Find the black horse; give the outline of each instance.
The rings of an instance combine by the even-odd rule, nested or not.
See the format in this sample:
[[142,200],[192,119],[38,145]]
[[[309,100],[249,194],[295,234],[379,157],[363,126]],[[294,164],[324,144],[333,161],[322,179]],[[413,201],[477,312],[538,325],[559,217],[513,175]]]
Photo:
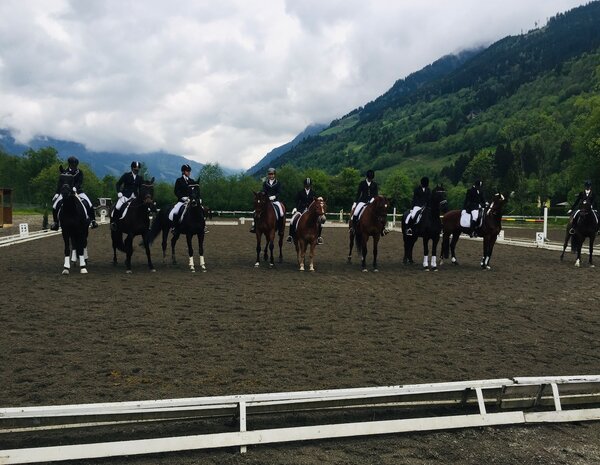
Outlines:
[[[175,227],[171,241],[172,263],[176,265],[175,246],[180,234],[185,234],[188,248],[189,262],[190,271],[195,273],[194,252],[192,245],[193,236],[197,236],[198,240],[199,258],[199,265],[204,273],[206,270],[204,256],[205,218],[205,210],[202,206],[199,196],[199,188],[198,184],[193,184],[188,186],[188,194],[189,200],[183,207],[181,219]],[[173,227],[173,223],[168,216],[171,208],[163,208],[156,216],[152,223],[149,235],[150,245],[162,230],[162,240],[163,262],[166,258],[167,241],[169,232]]]
[[[126,273],[131,273],[131,258],[133,251],[133,240],[135,236],[141,235],[146,252],[149,267],[152,272],[156,271],[152,263],[148,235],[150,223],[149,216],[150,212],[157,210],[153,199],[154,187],[154,177],[149,181],[144,181],[140,189],[140,195],[130,202],[124,217],[115,219],[116,229],[111,231],[112,244],[114,254],[112,263],[117,264],[117,258],[116,249],[126,253]],[[128,235],[123,243],[123,234]]]
[[[437,271],[437,248],[442,228],[442,224],[440,215],[446,213],[447,209],[446,191],[442,185],[437,185],[433,190],[427,204],[424,208],[421,214],[421,221],[413,228],[413,236],[407,236],[405,231],[404,222],[402,229],[404,248],[403,264],[410,264],[414,263],[412,254],[414,246],[420,236],[423,240],[423,247],[424,253],[423,264],[423,268],[428,271],[430,270]],[[429,262],[429,240],[432,244],[431,257],[431,262]]]
[[69,274],[71,260],[74,264],[79,256],[80,273],[87,274],[86,260],[87,256],[87,243],[89,226],[91,219],[87,217],[86,208],[77,194],[73,189],[74,181],[74,175],[64,173],[60,175],[61,192],[63,199],[58,215],[64,244],[64,265],[62,274]]
[[[583,201],[581,206],[575,226],[572,225],[573,219],[572,217],[567,226],[566,235],[560,259],[563,260],[566,248],[570,240],[572,246],[572,250],[577,253],[575,264],[576,268],[581,266],[581,252],[583,244],[587,238],[589,242],[589,266],[594,268],[593,261],[593,247],[596,236],[598,232],[598,220],[595,212],[593,211],[592,206],[589,201]],[[570,232],[573,228],[573,233]]]

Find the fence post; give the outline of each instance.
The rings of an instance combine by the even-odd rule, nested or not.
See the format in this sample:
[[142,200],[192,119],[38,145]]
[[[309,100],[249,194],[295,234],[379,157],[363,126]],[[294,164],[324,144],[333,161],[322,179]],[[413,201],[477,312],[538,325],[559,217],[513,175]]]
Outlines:
[[29,234],[28,223],[20,223],[19,226],[19,234],[21,238],[25,238],[29,236]]
[[[246,402],[244,401],[240,401],[239,404],[239,416],[240,432],[244,432],[247,430],[246,409]],[[240,447],[240,453],[243,453],[242,454],[247,452],[247,446],[243,445],[241,446]]]
[[544,216],[543,231],[544,241],[547,241],[547,232],[548,214],[548,207],[545,206],[544,209]]
[[396,213],[397,211],[395,206],[393,209],[393,210],[392,227],[396,228]]
[[339,215],[339,220],[342,224],[343,222],[343,209],[341,209]]

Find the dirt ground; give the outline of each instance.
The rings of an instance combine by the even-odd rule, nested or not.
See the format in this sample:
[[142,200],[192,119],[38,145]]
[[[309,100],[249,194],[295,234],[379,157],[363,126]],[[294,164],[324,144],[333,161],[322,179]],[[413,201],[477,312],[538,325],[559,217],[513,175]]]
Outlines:
[[[573,267],[572,255],[561,264],[558,252],[502,245],[496,247],[489,272],[479,268],[481,242],[461,240],[456,249],[461,266],[443,265],[438,272],[423,272],[420,265],[402,266],[401,234],[392,232],[380,242],[379,273],[361,273],[357,256],[347,265],[347,231],[342,228],[325,228],[325,244],[317,248],[316,273],[298,273],[292,245],[284,244],[284,264],[254,269],[255,243],[246,226],[211,226],[204,245],[208,273],[188,273],[183,241],[178,244],[179,265],[162,264],[158,243],[152,248],[157,272],[149,273],[142,248],[134,251],[132,275],[125,275],[122,255],[114,268],[107,225],[90,232],[89,274],[62,276],[62,239],[56,236],[0,249],[0,274],[2,281],[0,359],[1,407],[154,399],[471,380],[521,376],[600,375],[599,270]],[[99,464],[407,464],[600,464],[600,422],[520,427],[496,427],[393,435],[250,447],[245,456],[231,449],[77,462]],[[1,435],[0,448],[15,447],[15,437]]]

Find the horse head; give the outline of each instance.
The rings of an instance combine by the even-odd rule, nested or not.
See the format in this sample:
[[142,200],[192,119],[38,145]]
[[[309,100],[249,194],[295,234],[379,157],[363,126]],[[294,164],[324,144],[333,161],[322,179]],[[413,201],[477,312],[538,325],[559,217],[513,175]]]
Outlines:
[[488,209],[488,214],[491,214],[495,216],[502,216],[503,209],[507,202],[507,200],[504,195],[498,192],[493,195],[492,200]]
[[374,214],[378,221],[384,225],[387,223],[387,218],[389,202],[387,198],[383,196],[377,196],[373,201],[373,208]]
[[261,191],[262,192],[254,192],[254,209],[257,215],[259,216],[264,212],[271,202],[268,197],[265,193]]
[[448,210],[448,205],[446,191],[443,185],[439,184],[432,190],[431,200],[432,210],[435,211],[437,210],[443,214],[445,214]]
[[188,185],[188,196],[191,202],[192,207],[200,204],[200,194],[199,185],[197,184],[192,184]]
[[154,191],[154,182],[155,178],[153,176],[152,179],[148,181],[144,180],[140,188],[140,198],[142,205],[146,206],[150,210],[156,209],[156,204],[153,199]]
[[59,179],[59,184],[61,185],[60,192],[64,198],[69,195],[73,194],[74,179],[74,175],[66,173],[61,173]]
[[314,197],[313,201],[311,205],[315,210],[316,214],[318,215],[318,219],[319,223],[324,224],[326,220],[326,212],[327,206],[325,200],[321,197]]

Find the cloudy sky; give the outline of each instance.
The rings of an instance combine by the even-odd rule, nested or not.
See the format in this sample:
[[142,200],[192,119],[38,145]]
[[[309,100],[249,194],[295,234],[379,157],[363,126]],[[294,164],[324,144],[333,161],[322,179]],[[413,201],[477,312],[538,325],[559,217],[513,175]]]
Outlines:
[[84,143],[89,150],[144,152],[163,150],[203,162],[217,162],[229,168],[248,168],[273,148],[287,142],[312,122],[328,122],[381,95],[398,80],[443,56],[470,47],[489,44],[505,36],[518,34],[544,24],[550,16],[588,2],[575,0],[286,0],[169,0],[0,0],[0,128],[10,129],[19,142],[25,143],[37,134]]

